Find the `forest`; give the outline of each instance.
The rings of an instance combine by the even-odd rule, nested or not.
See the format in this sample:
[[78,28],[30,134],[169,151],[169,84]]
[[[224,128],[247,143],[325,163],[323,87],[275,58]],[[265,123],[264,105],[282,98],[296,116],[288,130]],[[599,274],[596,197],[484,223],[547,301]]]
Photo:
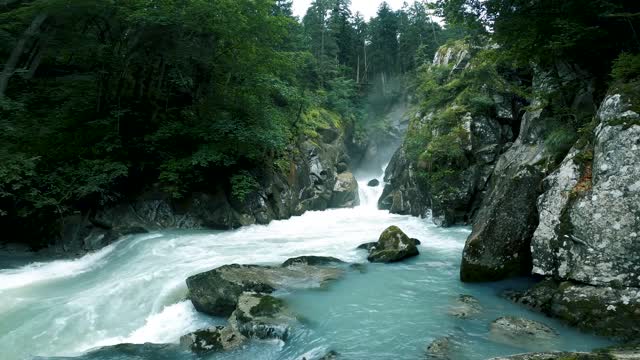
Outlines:
[[[302,20],[292,16],[291,1],[256,0],[186,1],[85,1],[51,0],[21,1],[5,0],[0,6],[0,57],[3,66],[0,78],[0,223],[13,228],[19,223],[22,230],[46,237],[52,219],[118,201],[153,186],[178,198],[214,183],[228,183],[240,198],[252,189],[264,168],[283,166],[299,139],[313,132],[319,109],[341,119],[358,140],[366,137],[367,125],[394,95],[375,84],[401,77],[430,62],[438,46],[460,33],[444,29],[432,20],[425,4],[418,1],[395,12],[385,3],[379,9],[377,17],[368,22],[349,10],[350,0],[316,0]],[[370,96],[377,96],[380,101],[365,101]]]
[[[417,110],[440,106],[457,97],[461,105],[454,118],[470,107],[491,109],[480,88],[492,86],[518,93],[526,107],[535,67],[543,68],[557,61],[570,61],[597,79],[597,95],[602,99],[611,81],[632,82],[640,72],[637,3],[631,0],[534,0],[440,0],[434,3],[417,1],[395,12],[384,2],[370,21],[350,11],[350,0],[315,0],[302,20],[294,17],[288,0],[153,1],[5,0],[0,4],[0,130],[0,224],[33,235],[33,243],[43,242],[55,229],[49,225],[66,215],[104,206],[153,188],[178,198],[221,182],[240,200],[254,189],[264,172],[285,170],[297,143],[313,134],[319,123],[338,120],[347,129],[353,143],[366,142],[371,133],[385,126],[380,115],[399,97],[412,93]],[[427,160],[434,165],[429,176],[447,179],[438,166],[450,173],[466,156],[455,139],[456,121],[442,120],[447,136],[437,141],[415,128],[406,140],[415,160]],[[462,79],[450,82],[428,68],[438,47],[455,39],[469,43],[479,65]],[[559,114],[556,128],[548,137],[564,155],[588,120]],[[448,25],[444,27],[433,18],[434,13]]]

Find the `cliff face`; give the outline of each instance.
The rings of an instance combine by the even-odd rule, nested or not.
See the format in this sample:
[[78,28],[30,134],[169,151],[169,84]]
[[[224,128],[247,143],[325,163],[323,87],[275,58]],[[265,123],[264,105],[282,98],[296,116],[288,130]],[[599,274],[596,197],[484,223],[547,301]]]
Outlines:
[[[430,113],[417,115],[411,126],[430,130],[419,135],[428,140],[420,143],[422,155],[411,154],[411,147],[416,141],[410,130],[404,145],[396,154],[387,171],[385,191],[379,207],[403,214],[422,215],[431,210],[436,224],[472,223],[473,229],[464,248],[461,267],[461,280],[471,282],[493,281],[515,276],[537,274],[547,279],[527,292],[513,295],[514,300],[564,320],[575,326],[602,334],[630,338],[640,334],[640,231],[640,131],[639,98],[631,85],[614,86],[599,105],[595,99],[595,82],[591,76],[570,64],[558,63],[550,68],[534,70],[532,88],[534,97],[526,104],[515,96],[480,87],[494,100],[489,111],[460,106],[460,96],[444,106],[432,108]],[[465,110],[455,113],[458,126],[448,129],[463,135],[446,138],[464,149],[464,158],[443,163],[450,169],[445,192],[439,186],[434,175],[439,171],[427,156],[443,133],[433,125],[458,106]],[[471,59],[466,66],[460,59],[469,55],[462,48],[439,50],[433,67],[450,60],[456,66],[449,66],[449,79],[461,72],[466,74],[478,65]],[[444,144],[439,149],[451,152],[458,149]]]
[[328,208],[353,207],[359,204],[357,182],[350,170],[350,160],[346,151],[344,130],[335,127],[317,130],[318,136],[302,141],[297,149],[292,149],[293,157],[284,169],[275,169],[270,166],[265,170],[259,171],[258,184],[241,199],[234,195],[230,186],[223,181],[212,185],[210,190],[192,194],[186,198],[177,200],[160,191],[149,191],[129,201],[112,206],[65,218],[60,222],[61,233],[54,246],[65,252],[83,252],[101,248],[123,235],[167,228],[190,229],[230,229],[253,224],[266,224],[273,220],[285,219],[302,214],[309,210],[324,210]]

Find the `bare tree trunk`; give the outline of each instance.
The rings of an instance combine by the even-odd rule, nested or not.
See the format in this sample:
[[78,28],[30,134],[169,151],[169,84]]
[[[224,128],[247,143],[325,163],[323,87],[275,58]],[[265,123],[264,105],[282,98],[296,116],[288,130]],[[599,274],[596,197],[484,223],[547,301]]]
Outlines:
[[25,46],[30,38],[38,34],[41,26],[47,18],[47,14],[43,14],[36,16],[29,27],[27,29],[14,48],[4,67],[3,71],[0,75],[0,99],[4,98],[10,77],[14,74],[17,65],[24,51]]

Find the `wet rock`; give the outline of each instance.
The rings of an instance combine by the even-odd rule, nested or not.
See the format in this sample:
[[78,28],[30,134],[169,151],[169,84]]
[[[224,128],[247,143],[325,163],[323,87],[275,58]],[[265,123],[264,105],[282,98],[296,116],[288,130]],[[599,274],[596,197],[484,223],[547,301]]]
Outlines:
[[344,172],[348,171],[348,166],[346,163],[342,162],[341,162],[336,165],[336,170],[338,174],[344,173]]
[[387,263],[400,261],[410,257],[417,256],[419,252],[414,241],[405,234],[397,226],[392,226],[388,228],[381,234],[376,246],[371,249],[368,258],[369,261],[374,262],[380,262]]
[[317,360],[334,360],[338,359],[339,355],[336,351],[331,350],[326,354]]
[[333,257],[315,256],[299,256],[301,257],[291,258],[285,261],[281,266],[286,267],[297,265],[303,265],[318,266],[334,264],[344,264],[345,262],[339,259]]
[[377,246],[378,244],[378,242],[368,242],[370,243],[365,243],[358,246],[356,249],[371,251],[371,249]]
[[509,299],[550,316],[557,318],[572,326],[601,335],[621,338],[631,340],[640,337],[640,289],[634,288],[621,288],[603,287],[572,283],[568,281],[562,282],[551,280],[546,280],[524,292],[513,292],[506,294]]
[[345,172],[338,175],[336,180],[331,199],[329,203],[331,208],[347,208],[354,207],[360,204],[357,181],[353,174],[349,172]]
[[512,346],[528,348],[539,346],[543,343],[547,342],[557,337],[557,333],[550,327],[540,322],[522,318],[507,316],[498,319],[491,323],[490,328],[490,339],[497,342],[507,344]]
[[180,337],[180,345],[185,348],[199,354],[211,352],[227,351],[235,349],[239,347],[245,342],[247,341],[247,338],[234,328],[230,326],[217,326],[197,331]]
[[380,181],[377,179],[373,179],[371,180],[366,184],[370,187],[378,187],[380,185]]
[[495,358],[491,360],[633,360],[640,359],[640,346],[636,343],[630,343],[632,344],[618,345],[602,349],[598,349],[588,353],[584,352],[557,352],[535,353],[520,354],[511,356]]
[[455,317],[463,319],[473,318],[477,315],[482,312],[482,307],[479,301],[475,297],[468,295],[460,295],[456,300],[455,304],[448,309],[448,314]]
[[240,296],[236,310],[233,312],[229,319],[229,327],[237,331],[248,338],[267,339],[275,339],[286,340],[291,326],[296,320],[295,316],[288,310],[284,301],[269,295],[250,293],[245,293]]
[[327,282],[339,278],[345,272],[341,267],[317,266],[312,266],[301,264],[292,265],[285,267],[276,267],[232,264],[224,266],[189,277],[186,281],[189,292],[188,296],[197,310],[204,313],[215,316],[228,316],[236,309],[240,296],[245,292],[268,294],[278,289],[289,289],[315,287],[321,286]]
[[384,210],[388,210],[392,213],[404,215],[425,216],[429,208],[429,204],[428,193],[418,186],[417,170],[414,163],[408,159],[405,149],[401,146],[394,154],[390,162],[385,171],[384,179],[386,183],[382,194],[378,202],[378,208]]
[[438,338],[431,342],[426,351],[426,359],[437,359],[446,360],[451,359],[451,339],[448,337],[442,337]]

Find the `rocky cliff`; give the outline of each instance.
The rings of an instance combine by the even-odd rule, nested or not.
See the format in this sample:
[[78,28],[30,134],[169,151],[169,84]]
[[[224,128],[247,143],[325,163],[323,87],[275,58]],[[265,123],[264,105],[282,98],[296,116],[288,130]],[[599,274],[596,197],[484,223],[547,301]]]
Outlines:
[[[515,276],[538,275],[547,279],[527,292],[509,295],[512,299],[586,330],[617,337],[632,338],[640,333],[640,211],[640,100],[636,84],[614,84],[606,96],[598,95],[596,82],[590,74],[571,64],[559,62],[545,68],[534,68],[531,73],[530,100],[491,85],[491,80],[484,76],[482,86],[459,86],[462,82],[472,83],[474,72],[485,65],[471,57],[467,48],[454,44],[441,48],[422,82],[422,99],[404,144],[394,156],[385,177],[387,183],[379,206],[397,213],[423,215],[431,209],[434,222],[444,226],[468,222],[474,226],[463,251],[460,275],[462,282],[495,281]],[[503,70],[489,73],[507,82],[515,79]],[[456,97],[446,97],[441,90],[458,92]],[[444,97],[445,103],[433,102],[429,97]],[[470,106],[484,100],[486,107]],[[474,57],[484,55],[476,49]]]
[[333,126],[317,129],[317,133],[300,142],[297,148],[291,150],[292,157],[284,169],[275,169],[270,166],[265,169],[256,169],[258,184],[241,199],[234,195],[230,184],[226,182],[214,184],[207,191],[197,192],[183,199],[175,199],[160,191],[150,190],[130,201],[64,218],[61,222],[61,233],[54,246],[66,252],[83,252],[101,248],[123,235],[167,228],[178,229],[230,229],[253,224],[266,224],[273,220],[285,219],[302,214],[309,210],[324,210],[328,208],[352,207],[359,204],[357,181],[350,171],[350,160],[345,147],[345,137],[343,129]]

